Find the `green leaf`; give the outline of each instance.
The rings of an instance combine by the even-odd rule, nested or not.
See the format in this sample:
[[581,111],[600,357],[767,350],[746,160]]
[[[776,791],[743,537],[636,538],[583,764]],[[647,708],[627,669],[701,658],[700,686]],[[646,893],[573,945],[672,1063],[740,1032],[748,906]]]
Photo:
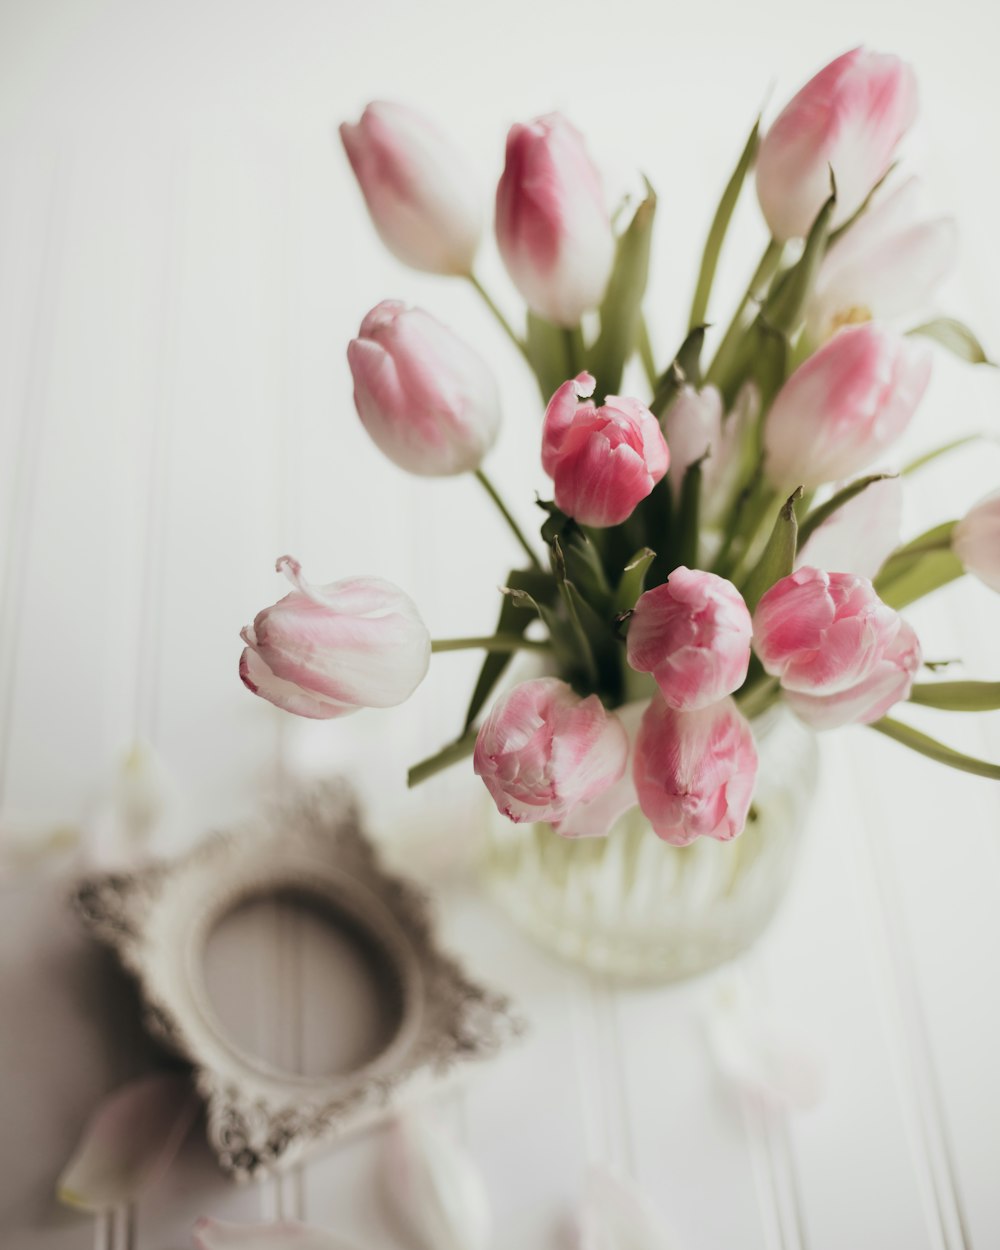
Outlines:
[[617,613],[623,613],[631,610],[645,589],[645,583],[647,574],[656,554],[651,548],[643,547],[632,557],[624,569],[616,590],[614,606]]
[[674,359],[661,376],[657,384],[650,408],[656,416],[662,418],[682,386],[688,383],[696,387],[701,385],[700,357],[704,342],[707,326],[701,325],[690,330],[680,347]]
[[957,319],[942,317],[915,327],[907,333],[912,336],[920,336],[932,339],[963,361],[974,364],[985,364],[995,367],[995,362],[988,358],[982,346],[972,331]]
[[968,712],[992,711],[1000,709],[1000,682],[966,680],[918,683],[912,687],[908,701],[924,706],[945,710]]
[[761,411],[766,413],[788,375],[789,343],[786,334],[762,323],[753,330],[758,341],[751,372],[759,390]]
[[694,329],[704,323],[719,258],[732,216],[746,177],[755,160],[759,144],[760,117],[758,116],[734,170],[724,190],[709,230],[703,254],[689,319],[689,328]]
[[899,610],[928,595],[962,576],[965,571],[958,557],[948,550],[928,552],[914,561],[909,568],[895,572],[891,580],[884,581],[881,573],[876,583],[876,590],[885,603]]
[[743,596],[751,613],[755,610],[763,594],[778,581],[792,572],[797,548],[797,522],[794,507],[802,492],[799,487],[781,507],[766,546],[757,564],[749,575],[743,588]]
[[565,605],[571,628],[575,637],[577,659],[581,664],[588,683],[593,686],[598,682],[598,671],[593,636],[593,626],[589,630],[588,606],[573,583],[568,581],[564,554],[560,543],[557,538],[553,544],[553,566],[559,591]]
[[950,542],[957,521],[950,521],[934,527],[896,550],[886,561],[874,582],[876,591],[886,603],[898,609],[904,607],[962,576],[965,570],[957,556],[952,552]]
[[963,754],[904,724],[889,718],[884,718],[874,723],[870,727],[918,753],[955,769],[1000,781],[1000,765],[995,764]]
[[800,526],[798,541],[801,549],[816,530],[845,505],[874,483],[898,476],[894,474],[880,473],[860,478],[850,483],[808,514]]
[[811,228],[801,257],[779,280],[765,302],[759,319],[773,329],[787,336],[793,336],[801,324],[808,299],[812,292],[818,271],[827,247],[831,220],[837,204],[836,189],[831,171],[831,192]]
[[915,472],[952,451],[980,440],[983,436],[977,432],[950,441],[934,448],[924,453],[907,463],[901,470],[901,474],[905,476]]
[[[554,579],[550,573],[533,570],[514,570],[509,574],[508,585],[512,591],[526,593],[530,598],[519,603],[514,595],[505,595],[502,602],[495,632],[506,635],[523,635],[527,627],[538,615],[536,604],[550,605],[555,602],[557,593]],[[496,684],[510,662],[511,655],[491,652],[485,658],[468,709],[463,730],[469,730]]]
[[689,465],[685,473],[681,487],[677,532],[679,548],[678,552],[679,563],[688,567],[697,566],[699,527],[699,520],[702,474],[701,462],[697,461]]
[[652,234],[658,198],[646,180],[646,197],[638,206],[631,222],[618,240],[614,265],[600,310],[600,332],[590,355],[591,369],[597,380],[596,393],[602,397],[619,389],[625,364],[639,344],[642,321],[642,304],[647,284]]
[[829,234],[827,250],[835,244],[841,237],[847,233],[868,210],[873,200],[881,188],[898,166],[898,162],[893,162],[882,176],[874,185],[858,209],[843,223]]

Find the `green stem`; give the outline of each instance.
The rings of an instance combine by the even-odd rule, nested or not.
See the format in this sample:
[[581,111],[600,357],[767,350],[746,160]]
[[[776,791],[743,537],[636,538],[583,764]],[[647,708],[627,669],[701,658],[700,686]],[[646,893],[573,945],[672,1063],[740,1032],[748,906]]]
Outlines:
[[749,719],[761,714],[774,704],[780,696],[780,687],[778,679],[768,677],[742,691],[735,697],[742,713]]
[[579,325],[572,327],[561,327],[564,345],[567,373],[567,377],[574,377],[583,369],[585,350],[585,346],[581,327]]
[[477,729],[471,729],[458,739],[435,754],[410,768],[407,779],[408,787],[412,788],[439,772],[466,758],[473,753],[477,737]]
[[550,644],[545,641],[528,640],[517,634],[498,634],[491,636],[474,636],[449,639],[437,639],[432,641],[431,646],[432,653],[441,653],[475,649],[484,649],[492,652],[510,653],[522,650],[544,652],[551,650]]
[[761,289],[769,282],[778,268],[785,245],[772,237],[769,242],[751,279],[736,312],[725,333],[706,376],[706,381],[722,389],[740,346],[740,341],[746,328],[743,323],[744,315],[751,303],[759,302]]
[[532,565],[541,570],[542,564],[518,525],[490,480],[481,468],[475,471],[475,475],[482,485],[506,521],[517,540],[527,555]]
[[521,354],[530,365],[531,363],[526,344],[516,333],[504,315],[475,274],[469,273],[468,278],[471,284],[480,296],[498,323]]
[[901,471],[901,475],[908,475],[917,471],[940,457],[980,439],[983,435],[973,434],[959,438],[928,451],[907,463]]

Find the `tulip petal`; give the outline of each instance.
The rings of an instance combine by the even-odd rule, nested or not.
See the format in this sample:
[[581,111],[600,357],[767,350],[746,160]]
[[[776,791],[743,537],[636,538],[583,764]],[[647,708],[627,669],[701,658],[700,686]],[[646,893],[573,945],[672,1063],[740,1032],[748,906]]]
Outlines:
[[486,1250],[490,1240],[490,1213],[487,1193],[481,1176],[469,1157],[451,1139],[413,1115],[393,1122],[386,1133],[381,1164],[381,1190],[388,1210],[406,1244],[420,1250]]
[[97,1109],[89,1121],[75,1153],[59,1178],[57,1192],[60,1202],[85,1210],[102,1211],[132,1201],[164,1173],[192,1126],[199,1104],[188,1077],[175,1073],[157,1073],[131,1081],[111,1094]]
[[763,1009],[752,997],[747,986],[735,978],[728,978],[717,987],[709,1007],[706,1022],[710,1051],[721,1073],[738,1093],[771,1110],[809,1108],[820,1102],[824,1087],[823,1065],[811,1044],[794,1025]]
[[240,678],[248,689],[281,709],[309,719],[328,719],[351,714],[359,708],[307,692],[292,682],[276,677],[264,661],[249,647],[241,655],[239,670]]
[[593,1166],[588,1173],[585,1197],[581,1207],[579,1224],[580,1250],[678,1250],[679,1243],[666,1228],[660,1215],[643,1192],[631,1181],[604,1166]]
[[291,1221],[256,1225],[237,1224],[205,1217],[198,1220],[193,1228],[193,1241],[198,1250],[352,1250],[352,1244],[326,1230]]

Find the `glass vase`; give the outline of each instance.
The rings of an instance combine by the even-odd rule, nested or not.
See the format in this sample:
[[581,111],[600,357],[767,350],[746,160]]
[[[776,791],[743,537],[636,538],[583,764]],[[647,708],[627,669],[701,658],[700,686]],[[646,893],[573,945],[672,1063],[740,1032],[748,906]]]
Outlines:
[[547,949],[602,973],[628,980],[669,981],[700,973],[741,953],[760,935],[775,912],[790,880],[816,779],[817,753],[814,735],[780,705],[753,722],[760,757],[757,787],[748,825],[740,837],[725,843],[704,838],[679,849],[659,840],[637,807],[620,819],[606,839],[568,839],[557,836],[547,824],[513,825],[491,807],[486,872],[489,889],[515,923]]

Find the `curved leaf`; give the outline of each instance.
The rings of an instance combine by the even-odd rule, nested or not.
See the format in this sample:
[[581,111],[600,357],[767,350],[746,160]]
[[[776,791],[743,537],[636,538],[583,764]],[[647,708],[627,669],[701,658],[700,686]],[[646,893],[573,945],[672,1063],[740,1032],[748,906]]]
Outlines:
[[779,580],[793,571],[797,546],[797,535],[798,527],[795,512],[795,505],[802,493],[801,486],[783,503],[764,551],[755,567],[749,575],[743,587],[743,596],[751,613],[755,610],[763,594]]
[[968,680],[916,683],[910,691],[909,701],[917,704],[942,710],[969,712],[1000,710],[1000,682],[991,682]]
[[938,343],[960,359],[968,363],[989,365],[995,367],[995,363],[990,359],[972,331],[960,321],[954,318],[942,317],[920,325],[908,331],[909,335],[926,337]]
[[957,770],[1000,781],[1000,765],[969,756],[950,748],[918,730],[889,718],[883,718],[869,726],[914,751]]
[[638,346],[642,322],[642,302],[646,291],[652,234],[657,204],[656,195],[647,180],[645,199],[639,204],[629,225],[618,240],[614,266],[600,309],[600,333],[590,355],[591,370],[597,380],[597,393],[602,396],[616,392],[620,385],[624,366]]

